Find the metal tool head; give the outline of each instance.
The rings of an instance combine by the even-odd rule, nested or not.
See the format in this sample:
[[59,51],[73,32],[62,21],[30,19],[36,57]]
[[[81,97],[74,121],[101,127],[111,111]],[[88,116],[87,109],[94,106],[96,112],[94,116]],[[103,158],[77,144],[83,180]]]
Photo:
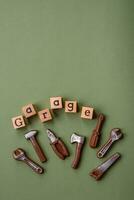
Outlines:
[[78,143],[84,143],[84,136],[81,136],[75,133],[73,133],[71,137],[71,143],[77,142]]
[[121,157],[121,156],[118,152],[114,154],[110,157],[104,162],[96,168],[89,174],[97,180],[99,180],[108,169]]
[[29,139],[33,136],[37,134],[39,132],[36,130],[32,130],[30,131],[25,134],[25,138],[28,140]]
[[49,129],[47,129],[46,133],[47,131],[47,135],[50,141],[50,143],[53,143],[58,139],[53,132]]
[[120,139],[123,135],[121,131],[121,129],[117,128],[115,128],[111,130],[110,135],[111,137],[114,141]]
[[23,149],[19,148],[13,151],[13,158],[17,160],[21,160],[19,161],[24,160],[25,156],[25,151]]

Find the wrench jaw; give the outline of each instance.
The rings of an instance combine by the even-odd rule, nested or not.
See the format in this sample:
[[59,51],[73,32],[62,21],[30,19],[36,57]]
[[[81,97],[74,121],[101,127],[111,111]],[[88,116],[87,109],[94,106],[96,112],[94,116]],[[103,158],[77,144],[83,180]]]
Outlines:
[[20,161],[24,161],[26,159],[25,152],[21,149],[20,148],[16,149],[13,153],[13,158],[16,160]]
[[111,130],[111,134],[110,134],[113,141],[115,141],[123,137],[123,132],[122,134],[121,129],[117,128],[115,128]]

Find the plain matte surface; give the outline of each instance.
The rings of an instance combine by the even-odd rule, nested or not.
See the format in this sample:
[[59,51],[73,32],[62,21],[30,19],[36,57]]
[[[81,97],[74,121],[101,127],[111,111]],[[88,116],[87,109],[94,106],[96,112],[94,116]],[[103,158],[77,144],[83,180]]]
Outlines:
[[[132,0],[104,0],[100,1],[92,0],[48,0],[25,0],[21,1],[13,0],[0,0],[0,89],[1,93],[0,102],[0,130],[1,134],[0,141],[0,200],[22,200],[51,199],[66,200],[70,199],[79,200],[83,199],[102,200],[132,200],[134,195],[133,193],[134,179],[133,171],[134,167],[133,147],[134,141],[134,125],[133,121],[134,93],[133,95],[134,84],[133,53],[134,49],[133,42],[134,28],[133,24],[134,20],[134,4]],[[64,110],[57,111],[53,121],[42,125],[37,117],[32,118],[28,127],[17,131],[12,128],[11,117],[21,114],[21,107],[29,103],[37,104],[38,110],[49,107],[49,98],[53,96],[62,96],[68,100],[78,100],[79,105],[93,106],[97,112],[103,112],[107,119],[103,129],[100,145],[107,140],[111,128],[116,127],[120,127],[124,133],[124,138],[114,145],[114,146],[104,159],[100,160],[96,158],[96,150],[89,148],[86,142],[81,164],[78,170],[71,169],[71,162],[74,155],[75,145],[69,143],[70,136],[74,131],[87,137],[87,140],[96,124],[96,120],[89,121],[80,119],[80,113],[76,114],[64,113]],[[27,166],[12,159],[12,152],[16,147],[23,147],[31,158],[40,163],[30,143],[24,139],[24,133],[31,129],[35,129],[39,130],[39,134],[38,138],[48,158],[48,162],[42,165],[46,169],[46,173],[42,176],[34,174]],[[97,182],[88,175],[91,170],[115,152],[121,152],[122,158],[107,174],[102,181]],[[71,154],[69,158],[64,161],[57,158],[50,146],[46,134],[46,127],[54,130],[64,141],[68,147]]]

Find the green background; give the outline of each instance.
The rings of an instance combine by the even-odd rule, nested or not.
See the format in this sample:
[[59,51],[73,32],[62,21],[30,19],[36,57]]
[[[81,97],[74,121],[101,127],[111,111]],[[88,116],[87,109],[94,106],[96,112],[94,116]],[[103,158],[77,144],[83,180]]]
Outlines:
[[[0,142],[0,200],[22,200],[51,199],[66,200],[71,199],[78,200],[85,199],[132,200],[134,197],[133,193],[134,181],[133,171],[134,167],[133,147],[134,141],[134,127],[133,118],[134,96],[133,92],[134,86],[134,63],[133,54],[134,48],[133,44],[134,26],[134,5],[133,0],[55,0],[0,0],[0,89],[1,93],[0,102],[0,131],[1,135]],[[87,140],[96,124],[96,120],[82,120],[79,114],[65,114],[63,110],[57,111],[53,121],[43,124],[39,121],[38,117],[31,118],[28,127],[17,131],[12,128],[11,118],[21,113],[21,107],[29,103],[37,104],[38,110],[49,107],[49,98],[53,96],[62,96],[66,99],[71,100],[78,100],[79,106],[93,106],[97,112],[103,112],[106,116],[106,121],[102,132],[101,145],[107,140],[110,130],[114,127],[121,127],[125,137],[114,146],[104,159],[100,160],[96,158],[96,149],[89,148],[86,141],[81,164],[78,170],[73,170],[70,166],[74,155],[75,145],[70,144],[70,136],[74,131],[85,136]],[[26,166],[22,163],[12,159],[12,152],[15,148],[20,147],[24,148],[30,157],[40,163],[30,143],[24,139],[24,133],[31,129],[36,129],[40,131],[38,138],[48,158],[48,162],[42,165],[46,169],[46,173],[41,176],[35,174]],[[45,131],[48,127],[55,131],[64,141],[70,150],[70,157],[63,161],[57,158],[50,146]],[[122,155],[122,159],[112,167],[105,177],[99,183],[92,178],[87,174],[95,167],[115,152],[120,152]]]

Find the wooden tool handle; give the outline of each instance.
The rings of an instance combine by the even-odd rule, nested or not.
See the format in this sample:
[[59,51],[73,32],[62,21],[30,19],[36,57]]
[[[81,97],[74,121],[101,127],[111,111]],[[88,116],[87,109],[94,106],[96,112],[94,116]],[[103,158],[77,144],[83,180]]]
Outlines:
[[96,147],[98,143],[99,137],[98,132],[97,134],[96,130],[94,130],[91,137],[89,141],[89,146],[93,148],[95,148]]
[[44,169],[39,165],[27,157],[26,156],[25,160],[22,160],[31,168],[32,168],[33,171],[39,174],[40,174],[44,173]]
[[104,115],[103,114],[99,114],[98,117],[98,121],[95,129],[96,131],[96,132],[100,133],[103,123],[105,119]]
[[94,169],[93,170],[93,171],[89,174],[97,180],[101,180],[100,179],[107,170],[122,156],[118,153],[116,153],[114,154],[104,162],[96,168]]
[[97,169],[94,169],[90,174],[90,176],[94,177],[97,181],[100,180],[103,175],[103,171],[102,173],[101,170]]
[[90,147],[95,148],[97,145],[99,141],[100,132],[102,127],[102,125],[104,121],[104,115],[103,114],[99,114],[98,117],[98,121],[96,126],[92,133],[91,137],[89,141],[89,145]]
[[58,150],[56,144],[54,144],[52,143],[51,145],[53,149],[57,156],[63,160],[65,159],[64,155],[60,152]]
[[47,159],[41,147],[38,143],[35,137],[31,137],[31,139],[30,139],[35,150],[41,162],[43,162],[47,161]]
[[68,150],[63,142],[59,139],[58,138],[58,143],[57,141],[56,146],[59,152],[65,156],[69,156],[69,154]]
[[76,146],[75,156],[73,161],[72,164],[72,168],[76,169],[77,168],[80,161],[81,155],[83,144],[82,143],[78,143]]

